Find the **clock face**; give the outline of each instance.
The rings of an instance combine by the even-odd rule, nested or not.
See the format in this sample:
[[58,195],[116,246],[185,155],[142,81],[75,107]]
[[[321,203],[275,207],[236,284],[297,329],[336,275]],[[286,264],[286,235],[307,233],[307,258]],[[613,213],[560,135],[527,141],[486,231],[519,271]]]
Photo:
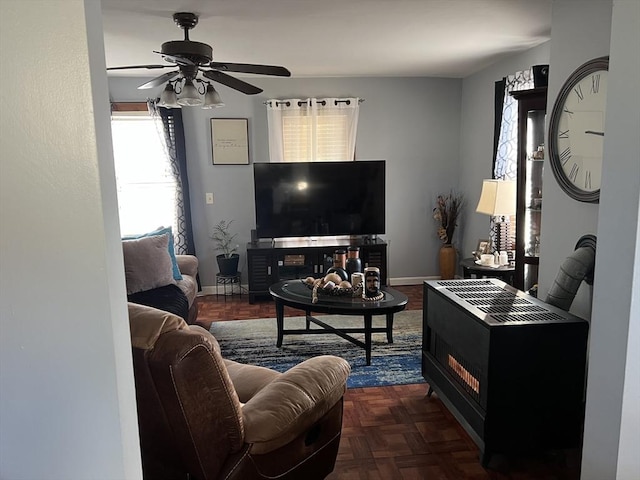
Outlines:
[[603,156],[604,129],[606,109],[606,98],[608,74],[608,60],[605,64],[603,59],[596,59],[580,67],[565,83],[556,101],[550,122],[549,141],[551,166],[560,185],[570,196],[580,201],[597,202],[599,198]]

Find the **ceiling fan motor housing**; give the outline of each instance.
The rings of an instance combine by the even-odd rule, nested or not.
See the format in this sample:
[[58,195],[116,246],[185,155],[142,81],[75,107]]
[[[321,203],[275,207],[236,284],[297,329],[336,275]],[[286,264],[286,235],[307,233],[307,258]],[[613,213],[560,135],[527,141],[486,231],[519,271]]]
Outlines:
[[[169,41],[162,44],[161,53],[168,56],[186,58],[199,65],[207,64],[212,61],[213,53],[211,46],[204,43],[187,40],[177,40],[175,41]],[[172,61],[171,58],[164,57],[168,61]]]

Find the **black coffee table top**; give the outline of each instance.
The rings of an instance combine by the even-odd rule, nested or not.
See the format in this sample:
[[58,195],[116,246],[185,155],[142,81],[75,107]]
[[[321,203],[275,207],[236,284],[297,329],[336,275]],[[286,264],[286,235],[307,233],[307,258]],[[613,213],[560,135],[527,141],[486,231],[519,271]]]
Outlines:
[[293,279],[273,284],[269,289],[271,295],[286,305],[296,308],[321,313],[328,313],[348,315],[369,314],[378,315],[397,312],[403,310],[409,301],[406,295],[389,287],[380,287],[384,294],[384,299],[377,301],[367,301],[359,297],[354,297],[349,295],[343,296],[318,293],[318,303],[312,303],[312,290],[301,279]]

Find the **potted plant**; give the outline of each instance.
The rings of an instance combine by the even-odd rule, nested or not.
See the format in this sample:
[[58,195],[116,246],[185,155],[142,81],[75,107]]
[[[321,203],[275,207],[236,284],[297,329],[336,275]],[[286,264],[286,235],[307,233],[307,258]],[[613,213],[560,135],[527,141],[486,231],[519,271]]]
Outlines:
[[440,194],[437,198],[436,205],[433,209],[433,218],[437,221],[438,225],[437,233],[443,244],[440,249],[439,253],[440,273],[442,279],[450,279],[454,278],[456,267],[456,252],[452,244],[453,237],[458,219],[465,202],[462,194],[451,192],[448,194]]
[[214,228],[213,234],[211,236],[215,243],[215,250],[223,252],[216,256],[220,274],[224,276],[232,276],[237,274],[238,270],[239,257],[238,250],[238,244],[235,243],[236,233],[232,234],[230,230],[233,220],[228,221],[221,220]]

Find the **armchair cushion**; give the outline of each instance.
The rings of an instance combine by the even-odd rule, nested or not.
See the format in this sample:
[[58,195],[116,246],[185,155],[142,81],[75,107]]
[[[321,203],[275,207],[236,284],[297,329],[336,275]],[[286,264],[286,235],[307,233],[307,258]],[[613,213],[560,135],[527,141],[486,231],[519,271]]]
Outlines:
[[[194,255],[177,255],[175,256],[179,272],[189,276],[196,277],[198,270],[199,263],[197,257]],[[180,280],[179,278],[175,280]]]
[[177,315],[151,307],[135,303],[128,302],[129,321],[132,347],[147,350],[153,348],[160,335],[167,332],[188,328],[186,322]]
[[252,365],[243,364],[230,360],[225,359],[224,362],[235,389],[238,395],[240,402],[245,403],[249,401],[255,394],[282,374],[278,372],[264,367]]
[[350,366],[345,360],[334,356],[318,356],[302,362],[279,376],[259,391],[243,407],[242,411],[245,428],[245,442],[252,444],[251,453],[257,455],[269,452],[281,447],[295,439],[302,432],[309,428],[329,411],[343,396],[346,390],[346,381],[350,371]]

